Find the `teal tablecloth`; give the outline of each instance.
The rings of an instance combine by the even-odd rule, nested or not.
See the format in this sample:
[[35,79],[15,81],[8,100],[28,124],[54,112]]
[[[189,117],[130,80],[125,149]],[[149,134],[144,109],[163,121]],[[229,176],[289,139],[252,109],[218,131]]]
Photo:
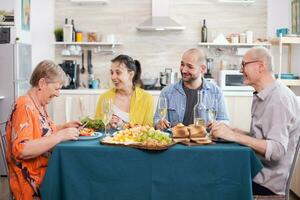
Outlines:
[[60,144],[54,149],[41,189],[42,200],[70,200],[79,199],[83,200],[87,199],[120,200],[151,200],[201,199],[214,200],[252,200],[252,178],[263,168],[261,163],[250,148],[234,144],[218,144],[206,146],[198,146],[190,147],[179,145],[174,146],[166,151],[155,152],[142,150],[126,147],[117,147],[100,145],[98,140],[84,141],[69,142]]

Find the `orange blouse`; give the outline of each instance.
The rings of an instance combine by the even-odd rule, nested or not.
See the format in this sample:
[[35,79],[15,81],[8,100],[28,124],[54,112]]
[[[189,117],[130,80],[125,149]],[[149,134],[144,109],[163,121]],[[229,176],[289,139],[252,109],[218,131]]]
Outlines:
[[50,154],[50,152],[46,152],[38,157],[24,160],[20,159],[21,154],[27,141],[49,136],[56,131],[56,127],[48,116],[43,116],[39,111],[29,96],[23,96],[18,98],[6,126],[7,152],[7,157],[9,172],[9,178],[10,186],[14,196],[18,200],[20,199],[25,200],[39,198],[39,188],[45,174]]

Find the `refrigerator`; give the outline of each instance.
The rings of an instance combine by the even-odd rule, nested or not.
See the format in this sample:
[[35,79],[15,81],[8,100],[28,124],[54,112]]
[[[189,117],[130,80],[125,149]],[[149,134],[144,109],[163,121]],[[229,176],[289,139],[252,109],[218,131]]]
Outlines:
[[[24,95],[30,87],[29,80],[31,73],[32,67],[31,44],[15,43],[7,43],[5,44],[0,44],[0,129],[2,134],[5,133],[5,126],[8,119],[12,110],[15,100],[20,96]],[[0,175],[6,175],[6,171],[4,165],[4,157],[1,151],[0,162]]]

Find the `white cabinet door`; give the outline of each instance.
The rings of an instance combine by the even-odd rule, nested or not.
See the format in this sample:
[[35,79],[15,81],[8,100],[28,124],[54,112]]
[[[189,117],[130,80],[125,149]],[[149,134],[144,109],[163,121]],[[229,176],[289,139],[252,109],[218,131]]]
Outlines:
[[60,124],[64,123],[68,121],[76,120],[80,119],[85,116],[94,117],[95,113],[98,96],[99,95],[61,95],[61,96],[55,99],[52,104],[52,113],[53,119],[55,123]]
[[251,115],[252,96],[225,96],[225,98],[230,119],[230,125],[233,127],[241,129],[245,131],[250,131]]

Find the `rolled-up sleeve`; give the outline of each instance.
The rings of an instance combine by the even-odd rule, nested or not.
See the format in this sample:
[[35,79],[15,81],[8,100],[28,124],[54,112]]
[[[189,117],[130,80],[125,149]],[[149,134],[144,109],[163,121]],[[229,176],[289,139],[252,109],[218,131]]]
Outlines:
[[263,133],[266,139],[267,145],[266,149],[265,158],[270,161],[277,161],[279,160],[286,154],[288,146],[289,138],[289,128],[291,124],[291,114],[290,109],[288,105],[284,105],[280,100],[277,104],[271,105],[269,105],[275,108],[273,109],[268,109],[269,111],[268,113],[264,113],[265,116],[262,123]]

